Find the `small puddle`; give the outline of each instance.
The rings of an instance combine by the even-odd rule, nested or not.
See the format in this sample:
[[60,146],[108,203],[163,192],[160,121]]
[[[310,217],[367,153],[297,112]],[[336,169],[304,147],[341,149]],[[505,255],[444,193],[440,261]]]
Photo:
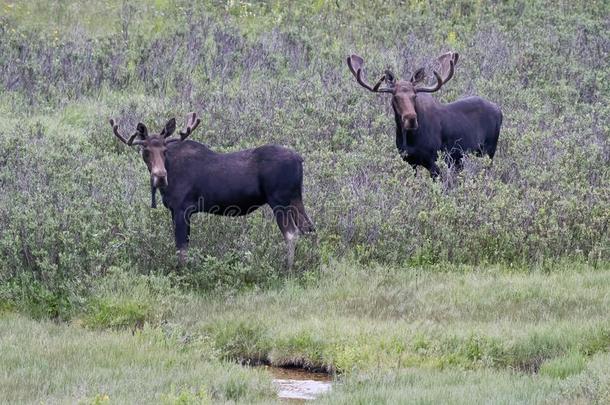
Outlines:
[[329,374],[309,372],[301,369],[292,369],[264,366],[267,371],[273,376],[273,384],[277,391],[279,398],[289,400],[298,400],[303,401],[316,399],[318,396],[331,390],[333,378]]

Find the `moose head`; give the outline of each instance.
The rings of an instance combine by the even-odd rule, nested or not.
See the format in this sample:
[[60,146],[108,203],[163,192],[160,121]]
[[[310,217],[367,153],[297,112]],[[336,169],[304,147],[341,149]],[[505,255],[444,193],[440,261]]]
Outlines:
[[432,93],[438,91],[445,83],[451,79],[454,73],[454,68],[458,60],[459,54],[452,52],[447,52],[439,57],[437,61],[440,66],[439,71],[435,70],[433,72],[437,82],[431,86],[424,85],[425,73],[425,68],[419,68],[414,72],[409,80],[396,79],[394,75],[391,71],[387,70],[374,86],[369,85],[363,77],[363,72],[364,60],[360,56],[353,54],[347,58],[347,63],[350,70],[360,85],[371,92],[388,93],[392,93],[392,105],[397,117],[399,117],[404,130],[416,130],[418,127],[418,121],[415,106],[415,100],[418,93]]
[[187,121],[184,129],[179,132],[180,138],[170,138],[176,128],[176,122],[175,118],[169,119],[159,134],[149,134],[147,127],[142,123],[137,123],[136,130],[128,139],[120,134],[118,126],[114,120],[110,119],[110,125],[112,126],[114,135],[121,141],[129,146],[137,145],[141,147],[141,153],[151,175],[151,185],[153,192],[157,188],[165,188],[168,184],[166,165],[166,156],[167,146],[172,143],[185,140],[197,127],[201,121],[196,115],[197,114],[193,112],[187,115]]

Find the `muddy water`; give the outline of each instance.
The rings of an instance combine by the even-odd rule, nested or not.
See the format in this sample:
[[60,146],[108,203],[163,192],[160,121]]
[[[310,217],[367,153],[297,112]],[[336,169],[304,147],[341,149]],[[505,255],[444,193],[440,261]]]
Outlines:
[[298,400],[302,401],[314,399],[320,395],[331,390],[332,382],[332,378],[329,374],[308,372],[300,369],[289,369],[265,366],[265,368],[273,377],[273,384],[278,393],[278,397],[287,400]]

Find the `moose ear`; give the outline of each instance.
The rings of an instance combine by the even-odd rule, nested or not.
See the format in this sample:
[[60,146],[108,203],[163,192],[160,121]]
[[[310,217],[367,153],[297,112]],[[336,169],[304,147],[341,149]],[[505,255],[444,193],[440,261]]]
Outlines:
[[166,124],[161,133],[161,135],[165,138],[171,136],[174,132],[176,128],[176,122],[175,118],[170,118],[172,119],[168,120]]
[[390,84],[394,84],[395,83],[395,79],[394,75],[390,70],[386,70],[384,74],[385,81]]
[[410,80],[411,83],[415,85],[421,82],[425,79],[425,68],[421,67],[423,68],[420,68],[414,72]]
[[148,131],[146,126],[142,123],[138,123],[136,129],[137,134],[138,132],[138,137],[145,139],[148,137]]

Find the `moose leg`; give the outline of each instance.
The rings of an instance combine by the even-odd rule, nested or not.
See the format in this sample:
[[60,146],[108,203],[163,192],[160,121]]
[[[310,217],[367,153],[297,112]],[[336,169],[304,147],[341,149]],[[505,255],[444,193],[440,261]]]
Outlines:
[[425,166],[426,169],[429,170],[431,176],[433,180],[436,180],[440,174],[440,169],[436,163],[435,162],[431,162],[426,165]]
[[286,261],[288,270],[292,271],[293,266],[296,247],[296,243],[298,238],[298,232],[293,232],[289,231],[284,234],[287,252],[287,257]]
[[156,199],[156,193],[157,189],[153,184],[151,179],[151,208],[157,208]]
[[273,210],[278,225],[286,243],[287,255],[286,262],[288,271],[291,271],[293,266],[296,246],[297,238],[298,240],[299,230],[295,223],[292,213],[290,211],[291,207],[275,207]]
[[189,220],[186,215],[186,211],[176,211],[173,215],[174,228],[175,236],[175,240],[178,256],[180,263],[184,264],[186,260],[187,254],[188,243],[189,235],[188,237],[190,227]]
[[315,233],[315,227],[313,223],[307,214],[303,203],[300,198],[293,201],[291,205],[294,223],[298,229],[301,234]]

